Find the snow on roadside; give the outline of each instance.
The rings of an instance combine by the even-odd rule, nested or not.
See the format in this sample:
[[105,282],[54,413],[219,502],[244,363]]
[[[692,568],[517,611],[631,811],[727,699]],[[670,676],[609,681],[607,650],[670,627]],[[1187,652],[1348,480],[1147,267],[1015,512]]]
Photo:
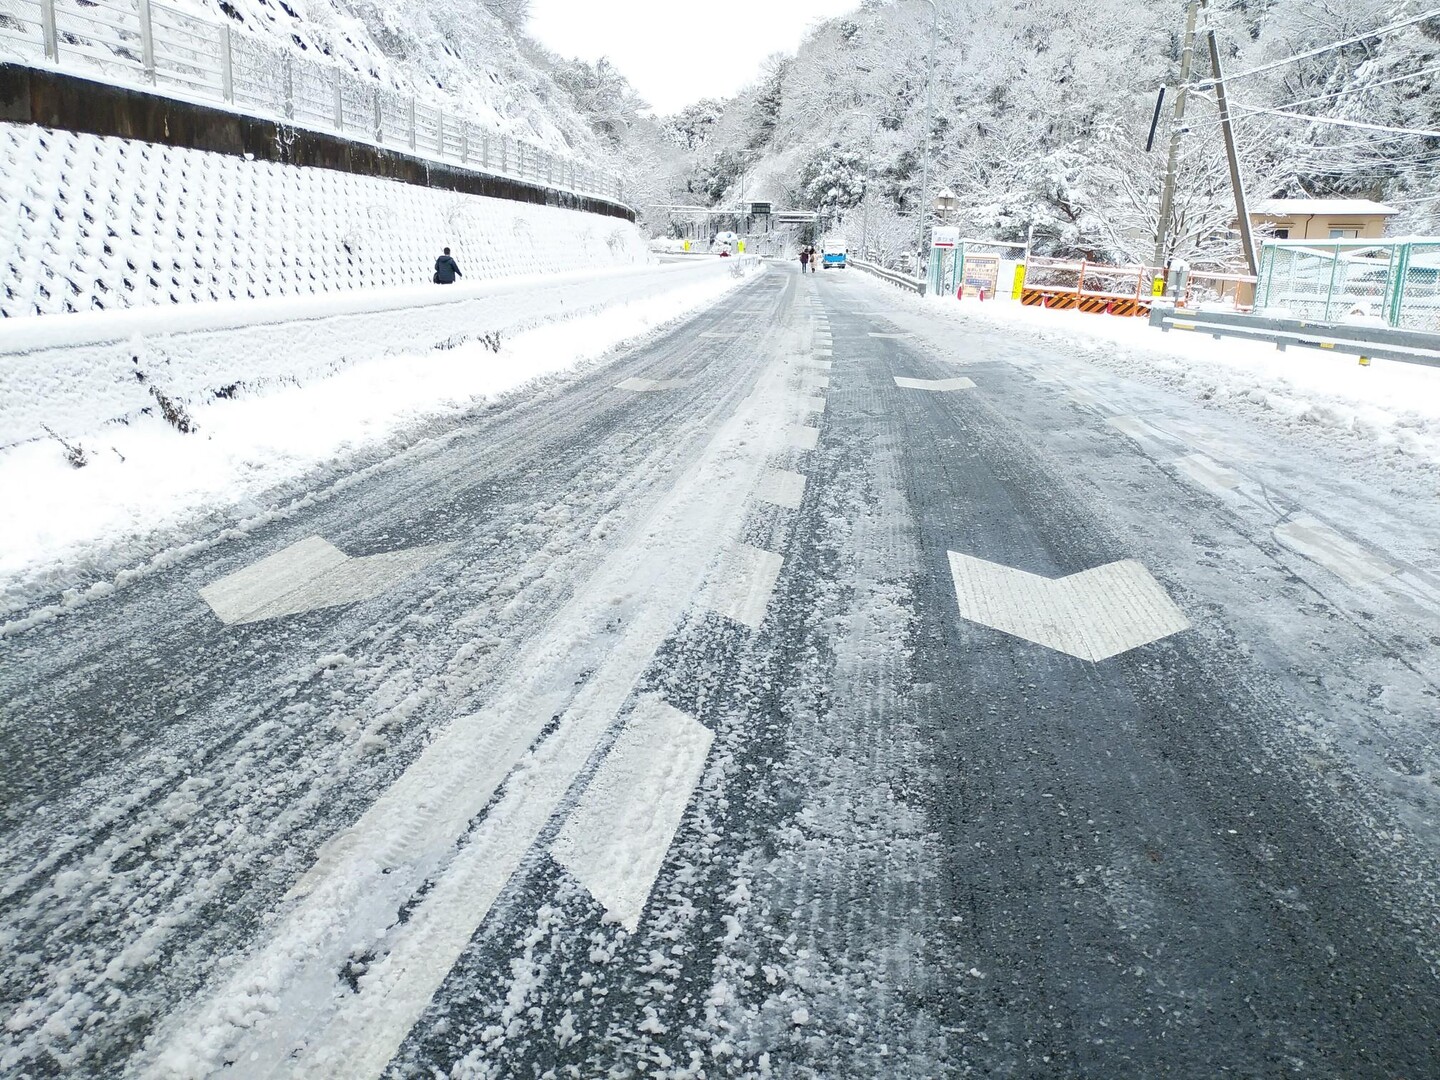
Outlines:
[[908,307],[971,327],[1024,332],[1024,341],[1051,345],[1083,365],[1101,368],[1170,389],[1212,407],[1259,416],[1275,425],[1322,435],[1370,465],[1380,459],[1421,472],[1419,487],[1433,490],[1440,482],[1440,369],[1379,358],[1363,368],[1355,357],[1299,347],[1282,352],[1267,344],[1175,331],[1163,333],[1145,320],[1025,307],[1009,300],[981,301],[909,297],[878,281],[873,286],[906,302]]
[[[0,451],[0,505],[23,509],[0,518],[0,613],[14,611],[64,589],[61,603],[39,617],[108,593],[136,575],[120,568],[149,556],[149,567],[167,563],[165,547],[179,544],[182,554],[198,523],[213,527],[216,514],[243,529],[271,520],[278,511],[266,506],[266,494],[319,468],[343,470],[346,456],[387,441],[421,420],[457,416],[483,401],[569,371],[663,325],[714,302],[741,283],[739,276],[718,275],[582,317],[551,323],[513,337],[494,355],[482,341],[468,341],[452,349],[373,357],[317,382],[279,388],[262,396],[210,402],[190,410],[199,433],[184,437],[155,417],[81,440],[92,460],[82,469],[72,469],[55,441],[32,442]],[[33,618],[0,626],[0,635],[32,625]],[[119,572],[116,581],[98,580]]]

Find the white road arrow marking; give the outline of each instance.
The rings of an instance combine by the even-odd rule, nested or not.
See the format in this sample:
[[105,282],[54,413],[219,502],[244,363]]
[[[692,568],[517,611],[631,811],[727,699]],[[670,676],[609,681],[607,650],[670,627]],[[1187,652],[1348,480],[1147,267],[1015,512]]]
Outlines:
[[772,470],[762,480],[757,489],[758,498],[770,503],[791,509],[798,509],[802,501],[806,483],[806,478],[804,474],[786,470]]
[[952,551],[948,553],[961,617],[1083,660],[1100,661],[1187,629],[1191,624],[1142,564],[1133,560],[1119,561],[1056,580]]
[[653,392],[682,387],[686,385],[686,380],[681,379],[659,380],[633,377],[616,384],[616,389],[626,390],[636,392]]
[[551,854],[605,907],[607,916],[634,932],[694,790],[702,775],[714,732],[653,695],[642,698],[551,846]]
[[438,545],[352,558],[316,535],[298,542],[239,571],[225,576],[200,590],[200,595],[225,625],[250,623],[345,604],[376,597],[443,556],[452,545]]
[[942,392],[970,389],[976,387],[971,379],[964,377],[934,380],[929,380],[899,377],[894,377],[894,381],[897,387]]
[[783,558],[778,554],[743,544],[736,544],[725,553],[700,594],[700,605],[755,630],[761,625],[783,564]]
[[1352,586],[1360,586],[1377,582],[1396,573],[1397,568],[1312,517],[1298,516],[1274,529],[1275,535],[1286,546],[1326,568]]

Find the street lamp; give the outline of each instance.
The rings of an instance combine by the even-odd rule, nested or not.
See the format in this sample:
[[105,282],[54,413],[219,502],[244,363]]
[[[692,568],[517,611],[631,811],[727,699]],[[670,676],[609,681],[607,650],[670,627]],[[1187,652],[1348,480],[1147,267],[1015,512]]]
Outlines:
[[949,223],[949,216],[958,209],[960,201],[953,191],[947,187],[942,187],[933,202],[932,207],[936,213],[942,225]]

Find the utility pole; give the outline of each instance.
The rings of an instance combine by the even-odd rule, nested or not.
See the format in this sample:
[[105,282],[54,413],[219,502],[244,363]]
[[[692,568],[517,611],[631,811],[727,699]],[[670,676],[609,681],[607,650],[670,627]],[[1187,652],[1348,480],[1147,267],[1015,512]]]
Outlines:
[[1153,263],[1156,269],[1164,268],[1166,261],[1169,221],[1173,204],[1180,141],[1188,94],[1188,86],[1194,48],[1194,41],[1200,0],[1189,0],[1176,97],[1171,131],[1167,165],[1156,235],[1156,245]]
[[[1217,38],[1213,25],[1208,25],[1207,29],[1208,45],[1218,105],[1236,208],[1237,220],[1249,273],[1253,276],[1258,276],[1258,265],[1244,187],[1239,164]],[[1202,4],[1209,14],[1208,0],[1201,0]]]
[[[929,144],[934,122],[933,111],[933,90],[936,38],[938,23],[938,7],[934,0],[924,0],[932,7],[932,22],[927,69],[926,123],[922,135],[922,171],[919,202],[919,252],[923,255],[927,252],[926,227],[929,207],[928,200]],[[928,265],[924,272],[928,276]]]

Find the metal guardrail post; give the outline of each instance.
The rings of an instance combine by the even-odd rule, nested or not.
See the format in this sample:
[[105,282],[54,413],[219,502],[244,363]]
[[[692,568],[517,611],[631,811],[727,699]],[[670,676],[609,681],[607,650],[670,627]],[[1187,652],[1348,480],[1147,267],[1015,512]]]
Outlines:
[[234,102],[233,56],[231,27],[227,23],[220,26],[220,42],[221,86],[223,100],[230,103]]
[[482,132],[481,137],[481,168],[488,169],[490,165],[490,140],[488,132]]
[[547,185],[553,184],[554,156],[548,152],[545,154],[546,164],[546,179]]
[[1390,326],[1400,328],[1410,264],[1412,248],[1410,244],[1403,244],[1399,246],[1392,270],[1393,298],[1387,313],[1387,320]]
[[335,131],[344,132],[344,109],[343,86],[343,72],[337,67],[334,72],[334,83],[333,90]]
[[501,156],[500,167],[502,171],[508,171],[509,165],[509,137],[501,135]]
[[461,162],[468,165],[469,157],[469,125],[468,121],[461,121]]
[[412,151],[416,149],[417,143],[416,101],[413,95],[409,99],[408,117],[409,131],[409,146]]
[[1336,280],[1340,265],[1340,246],[1336,244],[1334,251],[1328,291],[1324,310],[1323,321],[1330,321],[1332,317],[1331,312],[1331,307],[1334,295]]
[[156,80],[156,70],[152,18],[149,0],[138,0],[137,13],[141,37],[142,63],[147,81],[153,84]]
[[282,104],[283,114],[287,119],[294,119],[294,93],[292,59],[289,51],[282,53],[283,91],[283,100]]
[[374,141],[378,144],[382,144],[384,132],[383,123],[383,109],[380,89],[376,88],[372,93],[374,132]]
[[41,18],[46,58],[53,62],[58,61],[58,35],[56,25],[54,0],[41,0]]
[[437,155],[443,158],[445,155],[445,135],[444,114],[442,110],[437,110],[436,115],[436,151]]

